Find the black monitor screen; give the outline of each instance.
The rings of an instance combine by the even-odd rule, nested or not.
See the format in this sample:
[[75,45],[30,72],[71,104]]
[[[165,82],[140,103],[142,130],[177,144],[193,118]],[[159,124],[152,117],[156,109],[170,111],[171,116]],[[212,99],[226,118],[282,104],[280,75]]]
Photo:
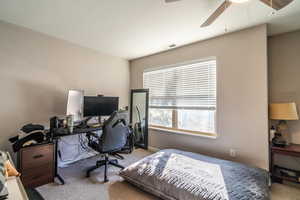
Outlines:
[[84,115],[85,117],[90,116],[108,116],[112,114],[113,112],[118,110],[119,98],[120,97],[113,97],[95,96],[85,96],[84,99]]

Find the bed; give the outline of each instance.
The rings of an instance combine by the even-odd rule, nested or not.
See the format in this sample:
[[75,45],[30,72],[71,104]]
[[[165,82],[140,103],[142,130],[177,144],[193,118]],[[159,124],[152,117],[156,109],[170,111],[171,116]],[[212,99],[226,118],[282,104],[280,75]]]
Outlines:
[[146,157],[122,170],[120,174],[124,179],[134,185],[163,199],[170,200],[269,200],[269,192],[268,181],[269,176],[267,171],[261,169],[230,161],[223,160],[194,153],[171,149],[163,150]]

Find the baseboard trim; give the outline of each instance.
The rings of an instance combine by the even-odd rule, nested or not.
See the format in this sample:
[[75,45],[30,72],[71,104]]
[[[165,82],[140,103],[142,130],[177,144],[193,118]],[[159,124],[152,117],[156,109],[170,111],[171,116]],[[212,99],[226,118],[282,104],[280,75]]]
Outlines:
[[160,149],[155,147],[149,146],[148,145],[148,150],[152,152],[156,152],[160,151]]

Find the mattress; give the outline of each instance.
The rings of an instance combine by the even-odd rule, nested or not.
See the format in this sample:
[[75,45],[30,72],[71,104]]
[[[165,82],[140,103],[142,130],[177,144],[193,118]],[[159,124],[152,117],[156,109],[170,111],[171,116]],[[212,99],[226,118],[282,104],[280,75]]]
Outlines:
[[201,155],[199,154],[172,149],[162,150],[156,153],[146,157],[122,170],[120,174],[124,179],[140,188],[157,196],[163,199],[170,200],[258,200],[269,200],[269,192],[268,181],[269,176],[267,171],[257,168],[234,162]]

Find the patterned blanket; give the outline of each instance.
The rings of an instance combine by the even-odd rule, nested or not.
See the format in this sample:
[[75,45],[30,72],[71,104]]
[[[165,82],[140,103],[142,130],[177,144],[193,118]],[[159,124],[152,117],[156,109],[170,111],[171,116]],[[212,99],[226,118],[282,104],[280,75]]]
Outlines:
[[264,170],[233,162],[214,158],[194,153],[181,151],[172,149],[169,149],[160,151],[141,160],[129,166],[121,171],[120,175],[129,182],[163,199],[170,200],[269,200],[268,176],[268,172]]

